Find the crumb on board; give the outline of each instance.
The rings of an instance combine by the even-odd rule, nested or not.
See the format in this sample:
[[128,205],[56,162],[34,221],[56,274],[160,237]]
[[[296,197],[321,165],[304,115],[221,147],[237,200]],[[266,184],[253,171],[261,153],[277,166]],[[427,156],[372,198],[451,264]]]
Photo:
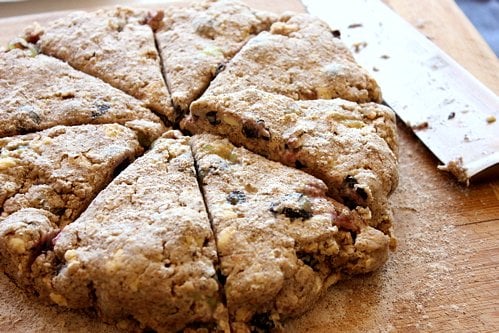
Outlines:
[[448,120],[454,119],[456,115],[456,113],[454,112],[450,112],[448,116]]
[[471,141],[468,135],[466,134],[465,134],[463,139],[465,143],[466,142],[470,142]]
[[406,124],[410,127],[415,131],[419,130],[423,130],[429,128],[429,124],[428,121],[424,121],[422,122],[414,124],[408,123]]
[[379,68],[375,66],[373,66],[372,69],[374,72],[379,72]]
[[438,170],[444,171],[448,172],[452,174],[457,178],[459,182],[466,184],[466,186],[469,186],[469,180],[470,178],[467,173],[467,168],[464,167],[463,163],[463,159],[462,157],[458,157],[457,159],[450,161],[445,165],[441,165],[437,166]]
[[363,41],[364,42],[357,42],[352,44],[353,49],[355,53],[359,53],[361,50],[367,46],[367,42]]
[[334,38],[341,38],[341,31],[337,29],[333,29],[332,31],[331,29],[331,32]]
[[493,115],[489,115],[488,117],[487,115],[486,122],[489,124],[491,124],[495,122],[496,121],[496,117]]
[[384,54],[379,57],[382,59],[388,59],[391,57],[389,55],[385,54]]
[[349,25],[348,28],[351,29],[356,28],[363,27],[363,24],[361,23],[353,23]]

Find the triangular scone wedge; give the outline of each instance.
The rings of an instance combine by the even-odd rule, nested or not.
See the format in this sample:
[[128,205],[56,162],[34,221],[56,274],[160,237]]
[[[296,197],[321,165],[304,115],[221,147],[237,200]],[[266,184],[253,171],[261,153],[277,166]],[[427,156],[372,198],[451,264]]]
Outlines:
[[[194,332],[198,328],[209,327],[211,332],[229,332],[226,308],[222,301],[222,292],[216,275],[217,255],[214,238],[197,181],[188,137],[172,138],[165,136],[156,141],[151,150],[128,167],[99,194],[84,213],[74,222],[63,229],[53,241],[55,257],[54,261],[60,268],[47,285],[50,299],[57,304],[73,308],[94,308],[105,321],[118,322],[120,326],[139,324],[141,330],[153,330],[157,332]],[[175,136],[171,131],[165,134]]]
[[312,307],[323,292],[345,274],[364,273],[377,269],[386,261],[390,237],[371,227],[354,211],[326,197],[327,188],[323,182],[303,172],[266,159],[243,148],[236,148],[225,139],[207,134],[192,136],[191,143],[204,196],[215,233],[222,274],[226,279],[224,288],[233,332],[268,332],[283,320],[299,315]]
[[114,172],[143,152],[136,135],[132,130],[117,124],[103,124],[105,125],[59,126],[35,133],[4,138],[0,139],[0,216],[4,217],[24,208],[37,208],[46,210],[59,217],[58,225],[63,226],[73,221],[84,209],[96,194],[109,183],[113,176]]
[[118,123],[136,131],[140,141],[147,145],[160,136],[166,129],[159,117],[145,107],[142,102],[96,78],[74,69],[66,63],[55,58],[42,55],[33,56],[28,50],[15,49],[8,52],[0,53],[0,89],[3,93],[0,97],[0,137],[22,134],[42,130],[59,125],[78,125],[91,124]]
[[134,132],[127,128],[116,124],[104,124],[67,127],[59,126],[40,132],[0,139],[0,260],[7,274],[20,284],[33,290],[32,284],[41,283],[42,270],[52,268],[43,266],[34,269],[34,259],[52,247],[51,241],[59,229],[74,221],[93,199],[111,180],[115,173],[141,153],[142,149]]
[[334,37],[328,25],[319,19],[308,14],[290,14],[282,17],[280,22],[273,23],[269,32],[263,32],[248,42],[225,67],[224,71],[219,74],[210,85],[206,93],[214,95],[237,91],[247,88],[255,88],[266,91],[287,96],[297,100],[341,98],[357,102],[381,102],[380,88],[368,72],[359,66],[348,49],[339,39]]
[[[388,234],[392,219],[387,198],[398,185],[397,140],[394,113],[387,107],[374,103],[359,104],[339,99],[327,100],[296,101],[290,98],[253,89],[248,89],[236,93],[213,96],[205,96],[191,105],[191,114],[182,122],[182,126],[192,133],[208,132],[228,137],[232,143],[243,146],[266,157],[303,170],[323,180],[329,188],[329,195],[353,209],[358,206],[371,225],[381,229]],[[360,207],[369,207],[370,212]]]
[[173,119],[173,110],[170,97],[161,70],[160,60],[155,44],[153,28],[155,20],[162,16],[162,11],[152,18],[147,12],[120,7],[110,9],[100,10],[93,12],[75,12],[61,19],[51,22],[44,28],[28,31],[26,37],[28,41],[36,41],[41,52],[64,60],[77,69],[99,78],[117,88],[122,90],[140,100],[144,101],[148,107],[171,120]]
[[268,30],[277,17],[270,13],[253,10],[241,2],[232,0],[223,0],[219,1],[207,0],[187,7],[173,7],[165,12],[165,17],[161,26],[156,33],[156,37],[163,63],[163,67],[174,105],[181,113],[188,111],[188,107],[192,101],[201,95],[214,77],[246,42],[250,38],[264,30]]

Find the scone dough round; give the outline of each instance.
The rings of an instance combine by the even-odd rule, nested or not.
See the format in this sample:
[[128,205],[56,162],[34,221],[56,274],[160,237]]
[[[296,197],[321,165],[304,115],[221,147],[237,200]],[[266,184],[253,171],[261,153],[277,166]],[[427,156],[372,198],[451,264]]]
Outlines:
[[282,329],[282,322],[309,310],[330,286],[351,275],[371,272],[382,266],[395,243],[389,197],[398,185],[398,145],[394,112],[381,104],[381,90],[370,74],[356,63],[351,53],[324,22],[307,14],[287,13],[280,15],[255,10],[236,0],[206,0],[191,4],[178,4],[164,10],[152,11],[120,7],[72,13],[43,27],[34,25],[6,50],[0,51],[0,268],[19,285],[50,304],[93,311],[103,320],[129,331],[184,332],[265,332]]

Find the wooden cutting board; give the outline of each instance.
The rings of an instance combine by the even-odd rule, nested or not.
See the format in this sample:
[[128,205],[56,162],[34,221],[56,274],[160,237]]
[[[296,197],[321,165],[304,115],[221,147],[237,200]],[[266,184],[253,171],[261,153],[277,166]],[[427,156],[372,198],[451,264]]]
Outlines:
[[[454,179],[436,169],[438,162],[403,124],[399,124],[400,148],[400,185],[392,197],[395,219],[395,231],[400,244],[383,269],[375,273],[342,282],[332,288],[313,309],[302,317],[287,323],[286,332],[428,332],[445,331],[468,332],[499,332],[499,180],[476,184],[468,188],[458,185]],[[499,67],[497,59],[451,0],[431,1],[385,0],[398,12],[405,17],[495,92],[499,92]],[[92,315],[42,304],[34,298],[23,293],[4,276],[0,274],[0,332],[117,332],[117,328],[102,323]],[[5,41],[16,35],[27,25],[36,20],[42,21],[58,17],[60,12],[0,20],[0,45],[5,45]],[[281,12],[287,10],[304,10],[299,1],[276,1],[250,0],[250,4],[256,7]]]

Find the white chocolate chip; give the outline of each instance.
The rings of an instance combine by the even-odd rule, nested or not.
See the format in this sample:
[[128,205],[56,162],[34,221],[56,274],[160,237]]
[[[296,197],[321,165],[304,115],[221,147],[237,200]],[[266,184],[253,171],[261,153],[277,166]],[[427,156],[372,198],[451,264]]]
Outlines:
[[5,170],[12,167],[16,166],[16,164],[17,164],[15,159],[10,157],[5,157],[0,159],[0,170]]
[[9,240],[9,247],[18,254],[22,254],[26,252],[26,246],[25,242],[21,239],[16,237],[14,237]]

